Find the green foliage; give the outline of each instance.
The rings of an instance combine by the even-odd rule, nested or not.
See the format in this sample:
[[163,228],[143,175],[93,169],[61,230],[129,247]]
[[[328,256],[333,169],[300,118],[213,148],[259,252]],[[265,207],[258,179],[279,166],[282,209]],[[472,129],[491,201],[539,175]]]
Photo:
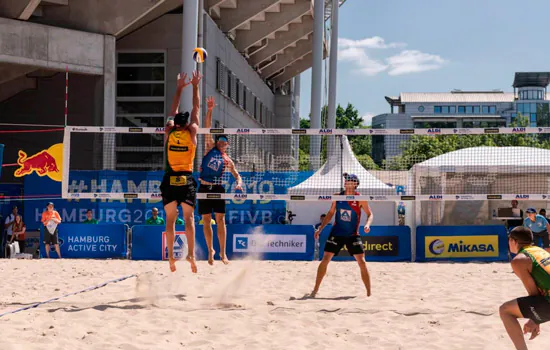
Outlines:
[[[351,147],[358,160],[367,169],[377,169],[378,167],[373,161],[371,157],[372,147],[371,136],[353,136],[348,138]],[[336,129],[344,129],[371,128],[362,125],[362,119],[359,115],[358,110],[349,102],[345,109],[339,105],[336,110]],[[309,141],[311,136],[300,137],[300,170],[309,170]],[[327,138],[323,136],[321,148],[321,158],[323,164],[326,161],[327,143]],[[327,119],[328,107],[324,105],[321,115],[321,128],[327,128]],[[300,128],[305,129],[312,127],[309,119],[300,119]]]
[[[392,158],[390,162],[383,164],[390,170],[408,170],[415,164],[443,154],[461,149],[473,147],[488,146],[498,147],[515,146],[533,147],[550,149],[550,141],[532,134],[510,134],[502,135],[497,134],[493,135],[450,135],[428,136],[414,136],[401,144],[402,155]],[[510,127],[525,127],[529,125],[529,118],[519,115]]]

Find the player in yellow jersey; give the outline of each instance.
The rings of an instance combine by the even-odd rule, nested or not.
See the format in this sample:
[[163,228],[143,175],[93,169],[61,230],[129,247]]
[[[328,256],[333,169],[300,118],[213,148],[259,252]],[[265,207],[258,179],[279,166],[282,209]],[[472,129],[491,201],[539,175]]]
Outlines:
[[[511,262],[513,271],[521,280],[529,296],[522,297],[506,302],[500,306],[500,316],[508,334],[517,349],[528,349],[523,334],[531,333],[531,340],[540,334],[540,324],[550,321],[550,253],[539,247],[534,245],[534,236],[531,229],[520,226],[513,229],[509,235],[509,248],[512,253],[517,254]],[[523,333],[518,318],[530,319],[524,326]]]
[[[175,224],[178,214],[177,208],[181,203],[185,224],[185,230],[187,239],[188,253],[186,259],[191,265],[192,272],[197,273],[197,267],[194,253],[195,239],[194,208],[196,201],[197,184],[192,175],[197,142],[197,133],[200,123],[200,99],[199,84],[202,77],[197,70],[190,81],[186,81],[188,74],[178,75],[177,88],[170,113],[170,117],[165,127],[165,152],[166,158],[165,173],[160,187],[166,216],[166,237],[168,245],[169,263],[172,273],[176,270],[174,254],[173,255]],[[191,113],[178,111],[182,90],[190,84],[193,86],[193,105]]]

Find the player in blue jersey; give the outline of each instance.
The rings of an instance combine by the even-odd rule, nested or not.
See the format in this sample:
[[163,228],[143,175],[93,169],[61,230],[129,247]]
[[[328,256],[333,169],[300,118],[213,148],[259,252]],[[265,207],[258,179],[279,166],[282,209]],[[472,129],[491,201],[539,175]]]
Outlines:
[[[364,249],[362,241],[358,232],[361,218],[361,209],[367,214],[367,220],[364,227],[365,233],[368,233],[373,220],[373,214],[369,206],[367,201],[339,201],[333,203],[329,211],[321,224],[315,232],[315,238],[318,239],[320,234],[326,225],[329,224],[334,215],[336,216],[330,235],[325,245],[324,254],[323,258],[319,265],[314,289],[310,296],[315,297],[318,292],[321,283],[326,273],[328,265],[334,255],[338,255],[341,249],[345,246],[350,255],[354,257],[359,265],[361,273],[361,277],[367,292],[367,296],[371,295],[370,277],[364,256]],[[360,195],[356,190],[359,185],[359,180],[356,175],[344,173],[345,182],[344,183],[345,190],[338,195]]]
[[[205,152],[207,152],[202,161],[200,171],[199,181],[200,181],[199,193],[225,193],[225,189],[222,183],[222,175],[227,170],[231,172],[235,178],[237,183],[235,189],[242,190],[242,179],[235,166],[234,163],[226,153],[229,146],[229,141],[226,135],[216,135],[215,141],[209,133],[205,138]],[[229,261],[226,256],[226,248],[225,199],[198,199],[198,212],[202,217],[204,224],[204,233],[209,252],[208,259],[208,264],[213,265],[215,252],[213,248],[213,235],[211,222],[212,216],[212,211],[215,215],[215,220],[217,224],[217,233],[220,246],[220,260],[227,265]],[[212,111],[215,106],[215,102],[213,97],[208,97],[207,102],[208,110],[204,128],[210,128],[212,123]]]

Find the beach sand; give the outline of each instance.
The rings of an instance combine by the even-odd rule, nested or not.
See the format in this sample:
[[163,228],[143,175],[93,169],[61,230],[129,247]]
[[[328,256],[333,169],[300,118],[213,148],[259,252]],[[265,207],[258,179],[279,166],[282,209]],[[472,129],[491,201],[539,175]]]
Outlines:
[[[526,294],[521,282],[514,276],[508,263],[478,264],[438,263],[368,263],[373,285],[372,296],[367,299],[356,262],[332,262],[317,299],[302,298],[312,289],[318,262],[235,261],[226,266],[217,261],[213,267],[202,261],[198,262],[199,274],[191,274],[187,262],[179,261],[176,273],[170,273],[167,262],[111,260],[0,260],[1,299],[0,312],[13,310],[32,303],[46,300],[127,275],[139,274],[139,278],[132,278],[84,293],[75,295],[0,318],[0,349],[114,349],[362,349],[513,349],[498,316],[498,307],[503,302]],[[550,325],[542,325],[540,337],[527,343],[531,349],[548,349],[550,342]]]

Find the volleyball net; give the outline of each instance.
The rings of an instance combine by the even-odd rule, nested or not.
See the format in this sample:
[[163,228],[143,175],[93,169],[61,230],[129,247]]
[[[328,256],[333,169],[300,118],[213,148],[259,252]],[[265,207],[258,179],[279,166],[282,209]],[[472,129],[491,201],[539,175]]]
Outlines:
[[[209,150],[207,140],[225,134],[229,142],[227,152],[243,179],[243,189],[239,191],[233,175],[227,171],[213,181],[225,188],[225,193],[215,194],[198,193],[197,198],[268,201],[273,200],[359,200],[382,201],[409,200],[496,200],[519,199],[544,200],[550,198],[550,128],[515,127],[511,128],[429,129],[262,129],[234,128],[199,129],[194,168],[197,176],[202,165],[216,171],[223,163],[220,158],[210,157],[208,162],[202,164],[203,158]],[[63,148],[62,198],[101,199],[160,199],[160,189],[166,158],[164,151],[164,128],[128,127],[70,127],[65,128]],[[357,196],[334,195],[343,191],[345,173],[358,175],[359,184]]]

